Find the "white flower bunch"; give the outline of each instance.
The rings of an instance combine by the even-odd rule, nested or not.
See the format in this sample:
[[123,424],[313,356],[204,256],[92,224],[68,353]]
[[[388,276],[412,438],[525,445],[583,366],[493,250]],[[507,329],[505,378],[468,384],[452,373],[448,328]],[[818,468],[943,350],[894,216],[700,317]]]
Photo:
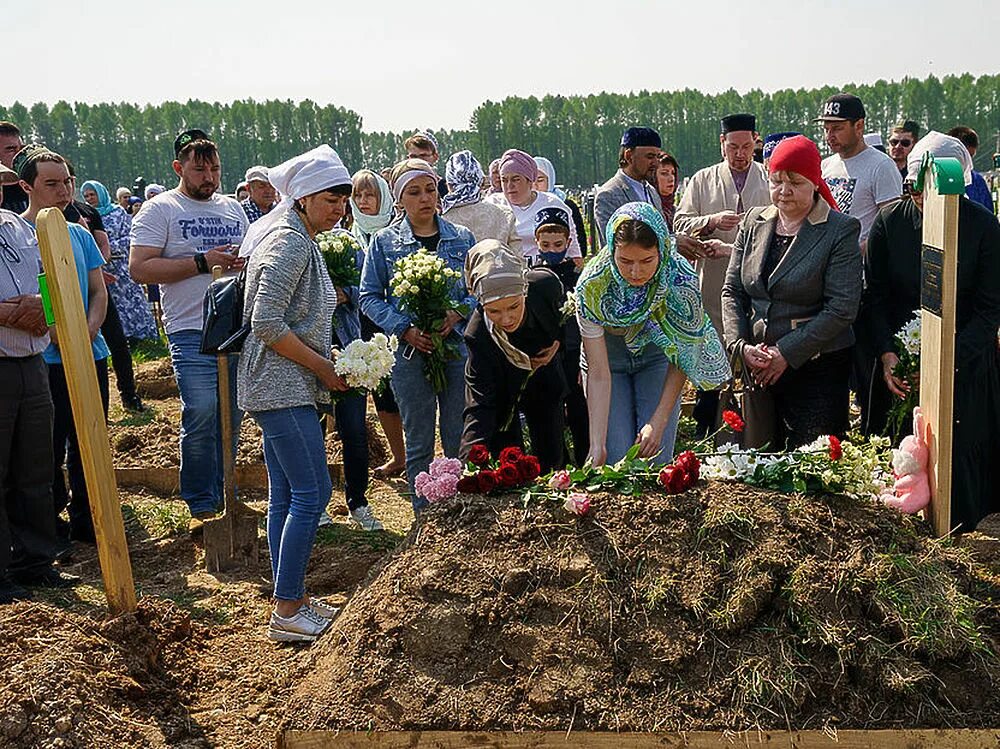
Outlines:
[[444,290],[454,280],[460,278],[460,272],[447,266],[445,260],[422,249],[397,261],[391,283],[392,294],[401,298],[418,293],[422,290],[429,291],[439,289]]
[[335,364],[336,372],[344,377],[352,388],[367,391],[376,391],[382,380],[390,374],[395,361],[394,355],[398,345],[396,336],[387,336],[382,333],[376,333],[370,341],[354,340],[338,353]]
[[322,232],[316,235],[315,239],[320,249],[324,254],[329,252],[344,253],[349,251],[352,255],[362,248],[352,234],[341,230]]
[[719,446],[717,454],[706,457],[702,462],[701,471],[701,476],[707,479],[743,481],[753,476],[758,467],[789,461],[791,456],[785,455],[761,454],[754,450],[743,450],[733,444]]
[[896,336],[900,341],[908,353],[912,356],[919,356],[921,349],[921,315],[919,312],[897,332]]

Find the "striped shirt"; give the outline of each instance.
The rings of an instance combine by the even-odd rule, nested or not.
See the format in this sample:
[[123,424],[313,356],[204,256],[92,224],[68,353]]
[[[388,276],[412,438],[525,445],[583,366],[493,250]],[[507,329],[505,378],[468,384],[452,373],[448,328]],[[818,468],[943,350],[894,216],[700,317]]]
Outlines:
[[[30,224],[11,211],[0,209],[0,301],[26,294],[39,294],[38,275],[41,271],[41,259],[35,232]],[[49,335],[37,336],[16,328],[0,325],[0,357],[8,358],[33,356],[45,350],[49,343]]]

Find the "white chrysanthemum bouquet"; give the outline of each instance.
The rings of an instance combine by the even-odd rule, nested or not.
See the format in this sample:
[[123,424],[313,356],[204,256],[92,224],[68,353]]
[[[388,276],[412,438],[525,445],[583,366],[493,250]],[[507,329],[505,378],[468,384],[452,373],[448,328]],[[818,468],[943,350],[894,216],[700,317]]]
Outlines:
[[377,333],[368,341],[354,340],[336,354],[335,369],[346,381],[354,393],[364,394],[377,391],[384,386],[385,379],[389,376],[395,361],[395,352],[397,348],[397,336],[387,336],[382,333]]
[[399,299],[402,310],[411,316],[415,325],[432,339],[434,349],[424,356],[425,374],[436,393],[443,391],[446,384],[444,369],[446,362],[459,358],[457,345],[446,340],[440,333],[447,313],[454,310],[466,315],[469,311],[451,298],[452,290],[462,273],[449,267],[442,258],[421,249],[396,261],[390,285],[392,294]]
[[909,387],[905,398],[894,397],[888,416],[888,425],[892,433],[897,435],[902,431],[904,422],[913,412],[913,408],[919,404],[919,384],[921,341],[921,314],[919,310],[895,335],[895,348],[899,361],[893,370],[893,375],[907,383]]
[[357,254],[362,248],[353,235],[342,230],[337,230],[318,233],[315,239],[325,260],[328,272],[335,287],[345,288],[360,285],[360,271],[358,267]]

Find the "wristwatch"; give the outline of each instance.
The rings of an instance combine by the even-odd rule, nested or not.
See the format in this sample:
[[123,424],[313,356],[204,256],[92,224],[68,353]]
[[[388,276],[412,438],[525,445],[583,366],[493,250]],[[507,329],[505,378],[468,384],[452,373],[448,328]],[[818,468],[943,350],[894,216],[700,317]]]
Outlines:
[[208,273],[210,270],[204,253],[196,253],[194,256],[194,260],[199,273]]

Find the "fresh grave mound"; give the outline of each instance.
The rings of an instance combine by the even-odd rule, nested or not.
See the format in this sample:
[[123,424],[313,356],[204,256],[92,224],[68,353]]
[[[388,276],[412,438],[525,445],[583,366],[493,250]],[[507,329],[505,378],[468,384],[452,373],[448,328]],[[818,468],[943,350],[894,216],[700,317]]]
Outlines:
[[20,603],[0,608],[0,690],[0,745],[7,747],[64,747],[201,745],[198,726],[194,726],[182,701],[188,685],[177,683],[163,663],[176,657],[179,650],[196,648],[197,636],[186,613],[167,602],[146,598],[136,612],[102,623],[40,603]]
[[639,731],[984,726],[1000,725],[1000,662],[995,655],[1000,627],[992,602],[1000,591],[965,552],[928,538],[924,523],[871,502],[836,496],[812,497],[757,490],[742,484],[704,483],[681,495],[597,496],[588,516],[571,516],[557,503],[523,505],[518,496],[457,498],[429,509],[397,550],[354,597],[316,649],[316,663],[286,711],[286,728],[489,730],[571,729]]

